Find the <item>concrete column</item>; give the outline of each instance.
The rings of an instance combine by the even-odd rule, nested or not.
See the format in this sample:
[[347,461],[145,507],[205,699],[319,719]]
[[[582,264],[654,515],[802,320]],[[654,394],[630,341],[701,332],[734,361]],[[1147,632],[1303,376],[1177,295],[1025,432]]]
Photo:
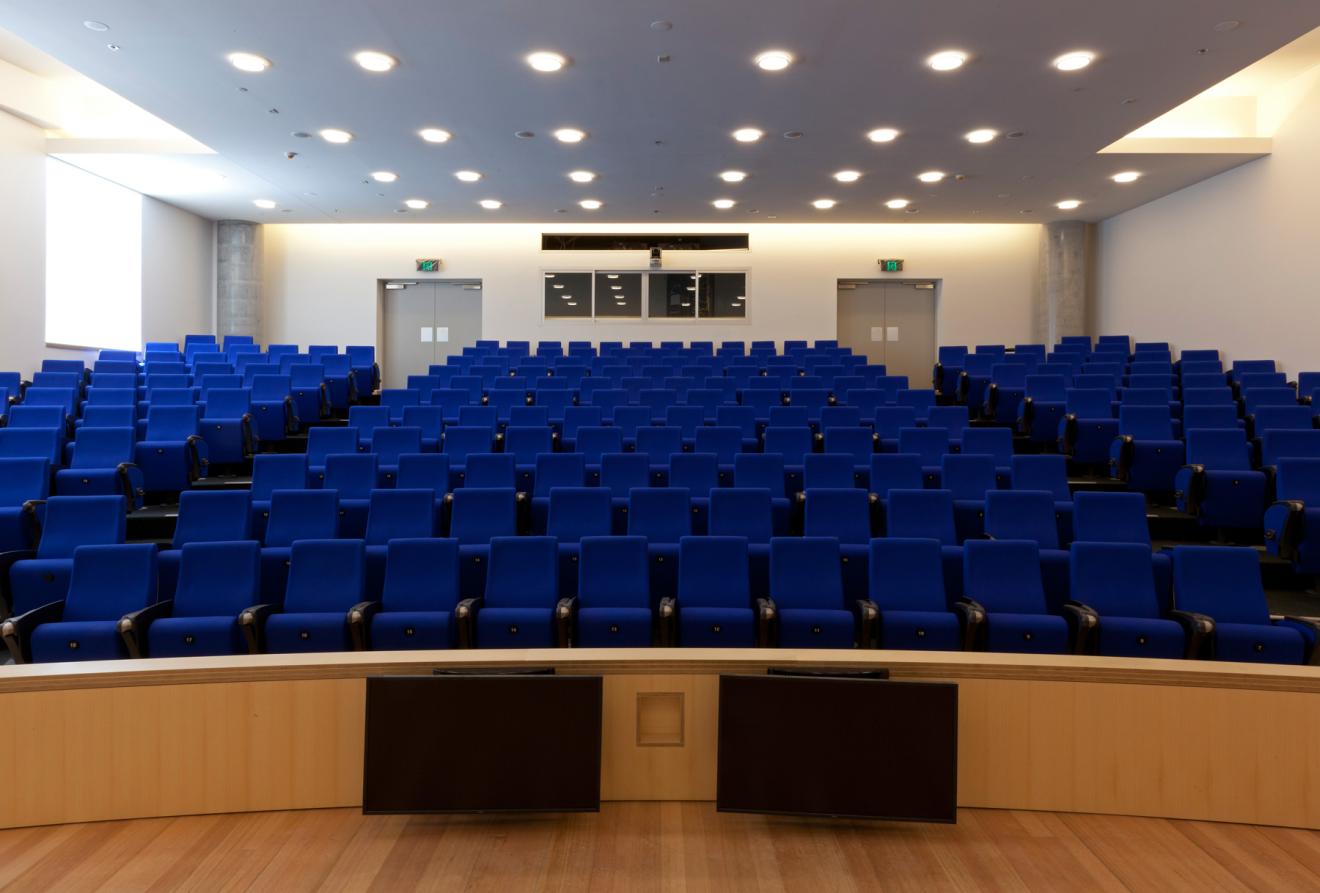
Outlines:
[[1058,221],[1042,226],[1040,258],[1039,293],[1033,327],[1034,340],[1050,345],[1057,343],[1061,337],[1087,335],[1091,324],[1090,304],[1091,282],[1091,250],[1093,225],[1080,221]]
[[241,335],[259,336],[261,325],[260,230],[259,224],[242,221],[227,220],[217,222],[217,262],[216,315],[218,336]]

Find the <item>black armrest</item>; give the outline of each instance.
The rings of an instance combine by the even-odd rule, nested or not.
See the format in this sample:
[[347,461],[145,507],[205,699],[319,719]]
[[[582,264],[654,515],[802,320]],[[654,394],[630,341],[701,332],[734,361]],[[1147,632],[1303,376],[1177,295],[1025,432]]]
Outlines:
[[1073,601],[1068,601],[1062,607],[1062,613],[1068,624],[1073,654],[1094,654],[1096,649],[1096,635],[1099,625],[1098,613],[1088,605]]
[[259,603],[242,610],[238,617],[239,626],[247,645],[249,654],[258,654],[264,652],[265,646],[265,624],[270,615],[275,612],[275,606],[271,604]]
[[14,664],[31,663],[30,640],[33,630],[41,624],[59,622],[62,618],[64,603],[62,600],[45,604],[16,617],[11,617],[0,624],[0,634],[14,662]]
[[974,651],[983,649],[986,620],[986,610],[978,603],[969,599],[959,599],[953,603],[954,612],[958,617],[960,627],[962,634],[962,646],[964,651]]
[[242,447],[242,454],[245,459],[251,457],[256,451],[253,429],[254,425],[251,412],[242,414],[240,421],[240,431]]
[[768,598],[759,598],[755,600],[756,618],[756,634],[758,647],[773,647],[777,642],[777,610],[773,601]]
[[984,416],[993,418],[996,414],[999,402],[999,388],[996,383],[992,382],[987,386],[982,409]]
[[[1271,622],[1282,620],[1308,627],[1317,640],[1317,644],[1320,644],[1320,618],[1291,615],[1271,615]],[[1306,649],[1304,655],[1304,663],[1311,665],[1320,665],[1320,648],[1315,645],[1309,645]]]
[[189,469],[188,474],[190,482],[194,482],[201,477],[203,468],[209,464],[209,459],[203,455],[205,448],[205,440],[199,435],[190,435],[186,441]]
[[576,629],[577,598],[562,598],[557,604],[554,617],[558,647],[571,647]]
[[479,597],[460,600],[454,609],[458,647],[468,649],[476,647],[476,618],[484,604],[484,598]]
[[1205,466],[1200,464],[1185,465],[1183,470],[1190,470],[1190,476],[1186,490],[1176,495],[1181,496],[1184,500],[1187,513],[1194,515],[1198,515],[1200,511],[1200,506],[1204,499],[1207,479]]
[[1277,477],[1278,469],[1276,465],[1263,465],[1259,468],[1265,479],[1265,486],[1266,502],[1271,503],[1275,501],[1277,497]]
[[967,399],[970,388],[970,375],[964,370],[959,375],[958,386],[956,398],[957,402],[965,404]]
[[677,602],[674,597],[667,596],[660,599],[658,609],[659,645],[666,647],[673,647],[676,643]]
[[360,602],[351,607],[347,613],[346,620],[354,650],[361,651],[369,650],[370,644],[370,628],[371,618],[380,610],[380,602],[367,600]]
[[1215,623],[1213,619],[1203,614],[1178,610],[1169,611],[1169,617],[1177,622],[1183,627],[1187,642],[1185,657],[1189,659],[1203,658],[1212,659],[1214,655],[1214,645]]
[[1115,439],[1120,444],[1118,458],[1110,458],[1111,472],[1115,478],[1125,482],[1129,479],[1131,467],[1135,451],[1135,445],[1134,438],[1129,435],[1121,435]]
[[301,421],[297,414],[296,403],[291,395],[283,398],[285,424],[284,429],[286,435],[292,435],[297,434],[301,426]]
[[148,629],[155,619],[168,616],[172,610],[172,600],[166,599],[121,617],[117,624],[117,629],[128,651],[130,658],[142,658],[147,656]]
[[322,420],[331,417],[331,405],[326,382],[322,381],[318,387],[318,396],[319,416]]
[[1034,398],[1030,396],[1024,396],[1021,405],[1021,415],[1018,434],[1028,434],[1034,421],[1035,411],[1035,405]]
[[10,579],[10,568],[19,561],[32,559],[36,557],[36,550],[17,550],[8,552],[0,553],[0,619],[9,617],[13,609],[13,594]]
[[879,622],[879,610],[877,605],[869,599],[860,599],[853,602],[853,612],[856,618],[857,640],[858,647],[868,649],[875,648],[876,629]]
[[942,363],[936,362],[933,367],[932,378],[932,387],[938,394],[942,393],[943,367]]
[[138,469],[136,464],[131,462],[122,462],[116,468],[116,475],[127,503],[127,509],[130,514],[145,495],[144,488],[135,486],[132,479],[132,472]]
[[1060,450],[1066,455],[1072,455],[1078,438],[1078,428],[1079,422],[1076,413],[1069,413],[1064,416],[1063,434],[1061,435]]

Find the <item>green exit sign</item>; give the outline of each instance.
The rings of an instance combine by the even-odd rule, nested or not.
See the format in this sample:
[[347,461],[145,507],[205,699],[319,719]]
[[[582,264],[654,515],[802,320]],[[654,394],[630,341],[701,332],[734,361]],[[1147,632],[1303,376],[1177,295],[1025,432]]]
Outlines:
[[438,272],[440,269],[441,259],[416,259],[416,270],[419,272]]
[[882,272],[902,272],[904,261],[901,259],[880,259],[878,262]]

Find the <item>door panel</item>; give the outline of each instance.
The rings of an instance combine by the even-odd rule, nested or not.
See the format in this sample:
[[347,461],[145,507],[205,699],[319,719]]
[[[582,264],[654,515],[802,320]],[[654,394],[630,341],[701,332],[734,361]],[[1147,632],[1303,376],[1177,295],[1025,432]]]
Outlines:
[[431,282],[399,289],[387,289],[384,293],[384,317],[385,339],[382,375],[383,388],[404,388],[409,374],[425,373],[429,364],[436,362],[433,338],[436,308],[435,287]]
[[[435,358],[432,362],[442,363],[448,355],[461,353],[464,347],[473,346],[482,336],[482,291],[471,287],[475,283],[435,282],[435,309],[434,324],[436,328],[434,348]],[[414,371],[425,372],[425,368]]]
[[910,386],[917,388],[928,388],[936,353],[934,289],[922,289],[911,283],[888,282],[884,284],[885,296],[885,325],[889,336],[885,344],[885,362],[889,374],[908,376]]
[[886,343],[882,340],[872,341],[873,328],[885,326],[885,298],[884,285],[880,283],[857,283],[854,288],[842,287],[838,290],[838,305],[837,336],[840,346],[851,348],[854,354],[866,356],[871,364],[882,364],[886,362]]

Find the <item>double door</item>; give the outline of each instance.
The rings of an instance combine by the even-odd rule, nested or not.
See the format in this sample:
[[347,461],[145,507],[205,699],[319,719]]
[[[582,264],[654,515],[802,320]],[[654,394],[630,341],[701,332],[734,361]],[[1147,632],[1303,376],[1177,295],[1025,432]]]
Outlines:
[[885,364],[890,375],[907,375],[912,387],[927,387],[936,355],[936,291],[932,283],[861,280],[839,282],[837,312],[837,337],[840,345],[850,347],[854,354],[866,356],[871,364]]
[[409,374],[424,374],[430,364],[443,363],[447,355],[460,353],[464,347],[471,346],[481,337],[482,314],[480,282],[454,280],[413,283],[393,283],[384,290],[383,311],[384,351],[382,372],[383,388],[404,388]]

